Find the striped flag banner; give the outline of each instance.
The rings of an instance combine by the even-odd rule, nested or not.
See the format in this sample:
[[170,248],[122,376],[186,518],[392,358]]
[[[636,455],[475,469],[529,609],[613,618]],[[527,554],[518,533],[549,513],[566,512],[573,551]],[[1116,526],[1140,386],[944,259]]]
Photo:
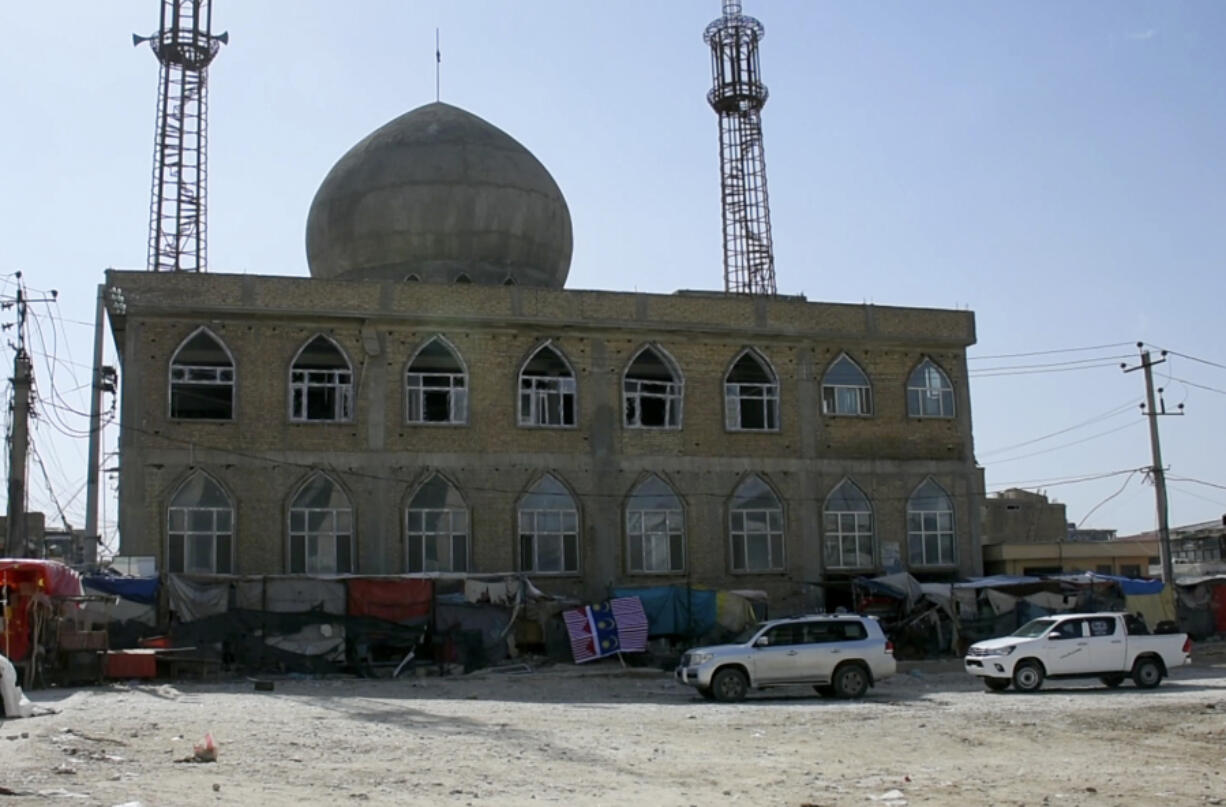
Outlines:
[[575,662],[580,663],[623,652],[642,652],[646,650],[648,634],[648,621],[641,602],[637,597],[624,597],[564,612],[564,618]]

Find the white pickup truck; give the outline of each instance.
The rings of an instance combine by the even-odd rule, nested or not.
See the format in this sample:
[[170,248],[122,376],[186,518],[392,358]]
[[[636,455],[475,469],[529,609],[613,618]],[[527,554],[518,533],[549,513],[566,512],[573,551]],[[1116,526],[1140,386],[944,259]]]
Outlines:
[[1120,613],[1087,613],[1049,616],[1033,620],[1010,635],[976,643],[970,647],[964,659],[965,671],[982,678],[988,690],[1003,691],[1012,684],[1018,691],[1031,692],[1039,689],[1046,678],[1098,677],[1107,687],[1116,688],[1129,676],[1139,688],[1150,689],[1156,687],[1170,670],[1190,662],[1191,640],[1183,633],[1151,635],[1128,630],[1133,621],[1129,615]]

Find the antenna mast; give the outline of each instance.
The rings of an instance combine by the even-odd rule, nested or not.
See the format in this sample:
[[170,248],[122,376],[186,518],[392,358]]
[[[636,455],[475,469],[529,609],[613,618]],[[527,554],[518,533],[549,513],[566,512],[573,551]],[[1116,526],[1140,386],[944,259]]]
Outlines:
[[706,98],[719,117],[720,132],[721,184],[724,254],[725,290],[730,293],[764,295],[776,295],[776,286],[760,113],[768,97],[768,90],[760,79],[758,44],[765,34],[760,20],[743,15],[740,0],[723,0],[723,16],[708,24],[703,39],[710,46],[712,55],[713,87]]
[[147,41],[161,65],[158,96],[153,169],[148,264],[149,271],[206,271],[207,262],[206,223],[207,133],[207,68],[229,36],[225,32],[214,37],[211,32],[211,0],[161,0],[160,29],[150,37],[133,35],[134,46]]

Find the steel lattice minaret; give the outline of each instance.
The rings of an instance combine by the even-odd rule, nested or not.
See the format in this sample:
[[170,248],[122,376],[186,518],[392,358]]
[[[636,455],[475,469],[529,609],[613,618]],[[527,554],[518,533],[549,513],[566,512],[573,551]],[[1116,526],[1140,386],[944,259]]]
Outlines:
[[211,32],[211,0],[161,0],[161,29],[150,37],[133,36],[134,45],[148,41],[161,66],[157,107],[148,257],[149,271],[205,271],[207,264],[206,214],[207,160],[207,68],[229,36],[225,32],[215,37]]
[[768,97],[767,89],[760,79],[758,44],[764,35],[764,27],[757,19],[743,15],[740,0],[724,0],[722,16],[708,25],[703,39],[711,47],[713,84],[707,100],[719,116],[725,281],[726,291],[732,293],[774,295],[776,291],[765,163],[760,113]]

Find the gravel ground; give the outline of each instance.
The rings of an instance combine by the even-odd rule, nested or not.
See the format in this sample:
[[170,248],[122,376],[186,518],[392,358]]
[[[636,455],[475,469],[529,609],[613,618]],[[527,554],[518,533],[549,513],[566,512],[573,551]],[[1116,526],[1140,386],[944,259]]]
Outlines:
[[[804,689],[770,690],[734,706],[707,703],[663,673],[607,667],[550,667],[525,675],[495,674],[390,681],[277,679],[273,692],[256,692],[250,681],[113,686],[29,693],[38,705],[58,712],[0,724],[0,804],[167,805],[439,804],[444,805],[836,805],[1185,805],[1226,804],[1226,652],[1178,670],[1155,691],[1107,690],[1088,682],[1047,684],[1041,694],[988,693],[953,664],[910,665],[858,702],[823,701]],[[216,763],[180,763],[209,731],[220,749]]]

